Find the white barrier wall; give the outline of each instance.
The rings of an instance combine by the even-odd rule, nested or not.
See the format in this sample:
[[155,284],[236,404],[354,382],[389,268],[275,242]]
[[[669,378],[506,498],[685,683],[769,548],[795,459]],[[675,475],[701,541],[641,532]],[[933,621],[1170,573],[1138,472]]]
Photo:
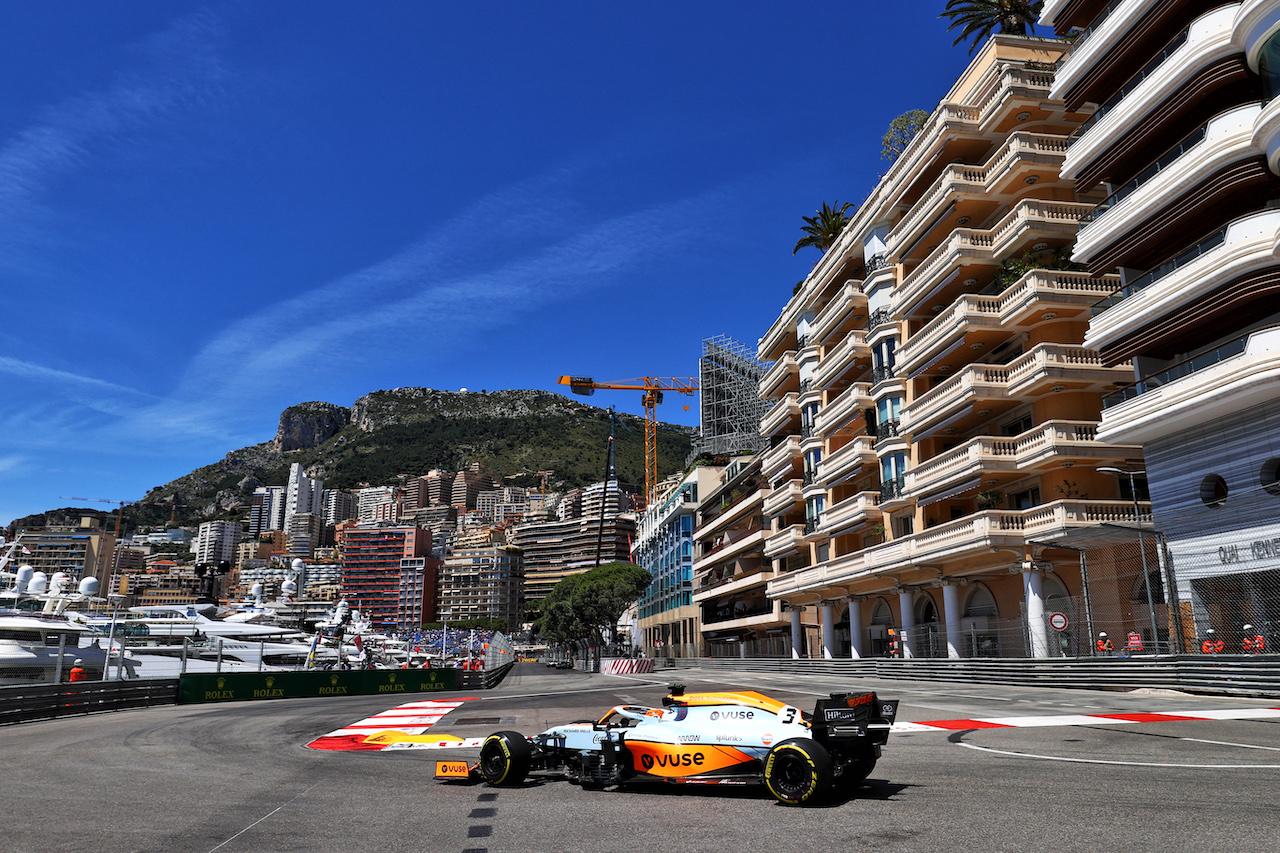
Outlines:
[[629,674],[652,673],[654,669],[654,663],[653,659],[605,658],[601,661],[600,672],[604,674]]

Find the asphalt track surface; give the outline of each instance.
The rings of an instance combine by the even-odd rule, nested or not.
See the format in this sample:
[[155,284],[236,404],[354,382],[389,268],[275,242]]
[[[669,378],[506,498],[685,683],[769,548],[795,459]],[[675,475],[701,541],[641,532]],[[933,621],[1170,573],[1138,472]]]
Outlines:
[[[764,789],[644,788],[586,792],[565,781],[531,782],[517,789],[434,782],[435,749],[337,753],[304,746],[324,734],[400,703],[384,696],[151,708],[0,728],[5,800],[0,809],[0,850],[28,853],[142,851],[160,853],[397,853],[404,851],[443,853],[558,853],[655,850],[742,851],[1267,851],[1280,849],[1280,719],[1234,719],[919,731],[893,734],[883,759],[854,797],[809,809],[777,805]],[[1206,712],[1276,708],[1280,702],[1135,691],[1126,693],[700,671],[621,677],[552,670],[522,663],[496,691],[432,695],[432,700],[478,695],[439,721],[433,732],[473,738],[503,728],[532,734],[550,725],[594,715],[620,702],[656,704],[676,677],[692,690],[755,689],[806,709],[826,691],[868,689],[902,701],[899,721],[1040,717],[1069,714]]]

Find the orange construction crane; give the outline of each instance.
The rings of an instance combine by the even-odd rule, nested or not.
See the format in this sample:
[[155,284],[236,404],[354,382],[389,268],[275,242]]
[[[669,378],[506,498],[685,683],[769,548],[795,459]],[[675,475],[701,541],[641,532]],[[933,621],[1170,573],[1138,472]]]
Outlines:
[[569,385],[573,394],[592,395],[597,389],[616,390],[639,390],[643,392],[641,401],[645,409],[645,494],[647,504],[655,499],[654,493],[657,486],[657,436],[656,406],[662,403],[664,390],[690,395],[699,391],[699,380],[695,378],[663,378],[645,377],[614,382],[595,382],[591,377],[575,376],[561,376],[558,381],[561,385]]

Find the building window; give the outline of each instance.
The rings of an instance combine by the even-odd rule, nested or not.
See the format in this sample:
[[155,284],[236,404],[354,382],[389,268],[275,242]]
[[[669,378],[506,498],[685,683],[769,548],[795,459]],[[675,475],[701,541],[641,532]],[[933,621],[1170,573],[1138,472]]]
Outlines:
[[1009,506],[1011,509],[1024,510],[1037,505],[1040,503],[1040,491],[1038,487],[1034,487],[1015,493],[1009,496]]
[[1260,483],[1263,489],[1269,494],[1273,496],[1280,496],[1280,458],[1274,457],[1265,462],[1261,471]]
[[1002,435],[1011,437],[1019,435],[1032,428],[1033,424],[1031,414],[1026,414],[1021,417],[1005,424],[1001,428]]
[[1202,480],[1199,491],[1200,499],[1205,506],[1211,508],[1219,508],[1225,504],[1229,493],[1228,487],[1224,478],[1217,474],[1209,474]]
[[1259,72],[1262,78],[1264,97],[1268,101],[1275,97],[1280,91],[1280,30],[1270,37],[1261,49],[1258,60]]

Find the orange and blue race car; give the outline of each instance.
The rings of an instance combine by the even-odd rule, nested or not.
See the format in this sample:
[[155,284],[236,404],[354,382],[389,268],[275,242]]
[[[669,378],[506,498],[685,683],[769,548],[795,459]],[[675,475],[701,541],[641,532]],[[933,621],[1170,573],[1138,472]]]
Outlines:
[[764,785],[781,804],[808,805],[835,793],[851,794],[874,769],[897,712],[897,700],[880,700],[875,693],[836,693],[817,701],[812,714],[753,691],[685,693],[682,685],[673,685],[661,708],[617,705],[600,718],[556,726],[530,738],[513,731],[498,731],[484,740],[476,764],[438,761],[436,778],[466,778],[496,786],[519,786],[531,772],[548,772],[564,776],[588,789],[641,781],[710,785]]

